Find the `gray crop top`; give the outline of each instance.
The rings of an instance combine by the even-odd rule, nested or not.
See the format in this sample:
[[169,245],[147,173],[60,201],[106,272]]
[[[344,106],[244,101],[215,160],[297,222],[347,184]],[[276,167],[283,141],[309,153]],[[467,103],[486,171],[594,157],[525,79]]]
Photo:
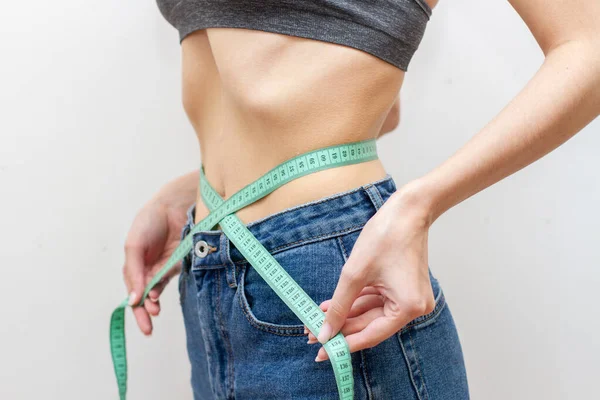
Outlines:
[[213,27],[230,27],[260,30],[330,42],[348,46],[367,52],[384,60],[405,71],[424,34],[425,28],[432,11],[424,0],[157,0],[158,7],[166,20],[178,30],[180,41],[193,31]]

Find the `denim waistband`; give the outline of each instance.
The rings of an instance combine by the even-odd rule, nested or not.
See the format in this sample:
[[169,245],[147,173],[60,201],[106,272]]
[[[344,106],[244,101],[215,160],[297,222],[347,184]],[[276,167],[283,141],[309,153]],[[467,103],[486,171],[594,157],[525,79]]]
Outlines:
[[[271,254],[296,246],[361,229],[383,203],[396,189],[395,182],[389,174],[383,179],[369,183],[351,190],[339,193],[317,200],[292,207],[247,224],[246,226]],[[232,262],[237,263],[245,260],[237,248],[231,243],[221,230],[199,231],[194,236],[194,245],[201,240],[205,241],[212,251],[201,259],[197,259],[191,250],[192,268],[218,268]],[[187,210],[187,222],[182,232],[182,239],[194,227],[195,209],[195,203]]]

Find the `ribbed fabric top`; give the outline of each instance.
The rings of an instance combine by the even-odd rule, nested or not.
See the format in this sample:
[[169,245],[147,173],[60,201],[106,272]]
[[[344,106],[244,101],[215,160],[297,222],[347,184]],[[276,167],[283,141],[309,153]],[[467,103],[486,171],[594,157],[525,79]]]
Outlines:
[[319,40],[348,46],[364,51],[380,58],[406,71],[413,55],[420,43],[432,11],[424,0],[157,0],[158,7],[166,20],[178,30],[180,42],[193,31],[214,27],[227,27],[253,29]]

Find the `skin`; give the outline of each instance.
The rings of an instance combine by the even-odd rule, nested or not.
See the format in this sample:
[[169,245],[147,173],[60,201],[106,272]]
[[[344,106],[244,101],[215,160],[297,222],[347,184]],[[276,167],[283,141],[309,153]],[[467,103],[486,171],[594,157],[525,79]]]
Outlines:
[[[425,175],[408,183],[395,192],[363,229],[343,270],[332,298],[320,304],[327,316],[318,339],[322,344],[341,329],[352,352],[377,345],[415,318],[433,311],[434,300],[428,275],[428,230],[437,218],[455,205],[539,159],[566,141],[600,114],[600,3],[586,0],[513,0],[509,1],[523,19],[545,54],[544,63],[520,93],[489,123],[450,158]],[[325,43],[260,32],[229,29],[210,29],[196,33],[182,43],[183,59],[184,105],[197,134],[208,179],[225,198],[275,165],[300,152],[340,142],[367,139],[380,134],[403,81],[404,72],[364,52]],[[177,243],[186,208],[197,199],[197,173],[190,173],[166,185],[140,212],[131,229],[126,245],[125,280],[135,303],[146,284]],[[320,172],[294,181],[237,214],[246,223],[286,208],[382,178],[385,172],[379,161]],[[152,330],[151,316],[159,314],[158,298],[165,284],[153,291],[143,307],[133,307],[140,329],[148,335]],[[262,162],[256,163],[259,150],[271,150]],[[315,361],[327,360],[327,353],[320,347]],[[207,214],[206,209],[198,209],[197,221]],[[317,343],[317,338],[308,333],[309,343]]]

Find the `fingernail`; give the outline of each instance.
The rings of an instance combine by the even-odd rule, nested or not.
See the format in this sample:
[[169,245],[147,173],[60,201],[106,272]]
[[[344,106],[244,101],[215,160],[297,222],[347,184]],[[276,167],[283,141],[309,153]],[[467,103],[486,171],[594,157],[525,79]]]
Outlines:
[[332,329],[328,322],[325,322],[321,328],[319,334],[317,338],[320,343],[325,344],[330,338],[331,337]]
[[135,292],[131,292],[129,296],[129,306],[132,306],[136,304],[136,294]]
[[314,339],[310,338],[309,338],[307,342],[307,344],[311,344],[318,343],[318,341]]
[[318,353],[315,359],[315,362],[321,362],[325,360],[324,358],[321,358],[320,353]]
[[308,331],[306,327],[304,329],[304,334],[308,334]]

